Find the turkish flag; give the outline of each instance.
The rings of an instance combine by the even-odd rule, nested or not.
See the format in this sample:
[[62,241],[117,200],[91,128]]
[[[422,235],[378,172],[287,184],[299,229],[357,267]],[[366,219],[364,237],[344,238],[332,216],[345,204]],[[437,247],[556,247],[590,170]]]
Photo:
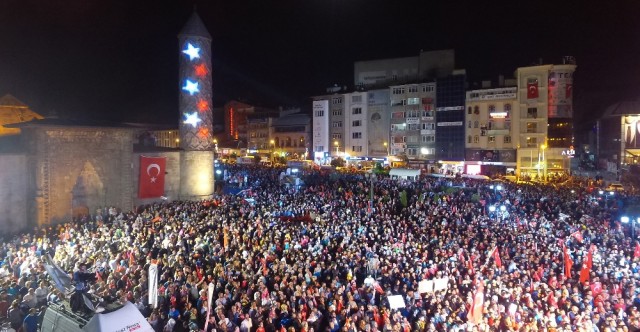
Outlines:
[[581,232],[581,230],[580,232],[579,230],[575,232],[570,235],[572,236],[581,243],[583,242],[583,236]]
[[567,247],[563,245],[564,259],[564,270],[565,278],[569,279],[570,277],[571,279],[571,270],[573,265],[573,261],[568,253]]
[[583,262],[583,264],[580,273],[580,277],[579,282],[584,284],[585,282],[589,281],[590,273],[590,269],[588,266],[587,262]]
[[566,84],[565,90],[565,94],[566,98],[571,98],[572,96],[572,84]]
[[162,196],[164,193],[164,178],[166,167],[166,157],[150,157],[140,156],[139,192],[138,197],[141,198],[156,198]]
[[500,257],[499,252],[497,248],[497,247],[493,250],[492,256],[494,259],[495,263],[498,268],[502,267],[502,263]]
[[538,98],[539,95],[538,90],[538,82],[530,82],[528,83],[527,84],[527,98],[530,99],[534,99]]
[[593,253],[595,249],[595,245],[591,245],[588,252],[587,257],[587,265],[589,269],[592,269],[593,263]]
[[590,285],[590,288],[594,297],[602,293],[602,284],[599,282],[595,282]]
[[469,309],[467,316],[469,322],[474,324],[478,324],[482,322],[483,316],[484,295],[483,290],[484,286],[482,282],[478,283],[478,288],[474,294],[471,306]]
[[634,258],[640,257],[640,243],[636,242],[635,248],[634,251]]

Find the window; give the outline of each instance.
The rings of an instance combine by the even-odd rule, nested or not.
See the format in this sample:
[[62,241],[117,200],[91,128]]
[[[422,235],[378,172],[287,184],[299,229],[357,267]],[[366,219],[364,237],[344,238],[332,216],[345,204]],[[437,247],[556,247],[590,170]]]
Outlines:
[[468,137],[468,142],[469,144],[472,143],[472,137],[470,134]]
[[527,147],[537,147],[537,138],[535,137],[527,137],[526,141],[527,145]]
[[420,130],[420,124],[408,124],[407,126],[408,128],[406,129],[411,130]]
[[537,124],[534,122],[527,122],[527,133],[537,133]]
[[480,115],[480,110],[479,106],[475,106],[474,109],[474,114],[478,115],[479,113]]
[[352,127],[357,127],[361,126],[362,122],[361,120],[355,120],[353,121],[352,122]]
[[479,137],[480,136],[476,135],[474,137],[474,143],[479,143]]
[[405,143],[405,136],[395,136],[392,138],[393,142],[394,143]]
[[422,92],[433,92],[435,87],[432,85],[423,85],[422,88]]
[[398,75],[397,74],[393,74],[392,76],[392,80],[395,81],[399,80],[398,79]]
[[423,110],[422,113],[422,117],[433,117],[434,115],[432,110]]
[[412,86],[408,87],[408,92],[411,93],[417,93],[418,91],[418,87],[416,86]]
[[527,117],[530,118],[537,118],[538,112],[537,113],[537,108],[528,108],[527,111]]
[[407,100],[406,99],[403,99],[399,100],[392,100],[391,102],[391,106],[403,106],[407,104]]
[[479,124],[479,122],[478,121],[474,121],[474,128],[478,128]]
[[512,109],[511,104],[505,104],[504,107],[504,111],[506,112],[510,112]]
[[417,155],[417,149],[415,148],[407,148],[406,150],[406,154],[410,156],[414,156]]
[[405,124],[392,124],[391,127],[391,131],[404,131],[406,126]]
[[422,129],[427,130],[431,130],[435,129],[435,123],[422,123],[421,126],[422,124]]
[[324,117],[324,110],[316,110],[314,116],[317,117]]
[[316,146],[315,148],[315,152],[324,152],[324,147],[322,146]]
[[509,135],[503,137],[505,138],[503,139],[504,143],[511,143],[511,136],[507,136]]
[[332,113],[333,116],[341,116],[342,114],[342,110],[333,110]]
[[406,112],[406,117],[411,118],[415,118],[420,116],[420,111],[418,110],[410,110]]
[[405,117],[405,112],[393,112],[392,115],[392,119],[404,119]]
[[362,133],[360,132],[353,132],[352,135],[352,139],[361,139],[362,137]]
[[341,140],[342,138],[342,134],[340,133],[333,133],[332,135],[332,139],[335,140]]
[[335,128],[341,128],[342,126],[342,121],[335,121],[332,123],[332,127]]
[[468,113],[466,114],[471,115],[472,113],[472,108],[470,105],[468,108]]
[[362,108],[358,107],[352,109],[352,114],[356,115],[358,114],[362,114]]
[[489,135],[488,140],[490,143],[495,143],[496,139],[496,137],[494,136],[490,136]]
[[472,122],[470,121],[468,121],[468,128],[472,128]]
[[420,104],[420,98],[408,98],[407,103],[409,105],[416,105]]
[[435,136],[433,135],[422,135],[422,140],[421,138],[422,143],[428,143],[435,142]]
[[400,94],[404,94],[405,92],[405,88],[403,87],[396,87],[392,89],[392,94],[396,95]]
[[342,98],[333,98],[332,100],[332,104],[335,105],[342,104]]
[[352,152],[362,152],[362,146],[352,146]]
[[353,97],[352,95],[352,99],[351,97],[353,103],[357,103],[362,102],[362,96],[360,95],[354,95]]
[[489,105],[488,108],[489,113],[494,113],[496,110],[496,106],[494,105]]
[[409,136],[406,138],[406,142],[409,143],[418,143],[418,137],[416,136]]

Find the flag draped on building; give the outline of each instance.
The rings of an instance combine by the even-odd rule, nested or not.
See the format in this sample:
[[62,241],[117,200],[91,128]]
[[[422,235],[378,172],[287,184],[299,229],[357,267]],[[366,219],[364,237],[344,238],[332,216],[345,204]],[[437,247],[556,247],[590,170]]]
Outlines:
[[538,81],[536,80],[529,80],[527,83],[527,99],[537,99],[539,95],[538,88]]
[[150,157],[140,156],[140,165],[139,188],[138,198],[157,198],[163,196],[164,192],[164,187],[166,167],[166,157]]

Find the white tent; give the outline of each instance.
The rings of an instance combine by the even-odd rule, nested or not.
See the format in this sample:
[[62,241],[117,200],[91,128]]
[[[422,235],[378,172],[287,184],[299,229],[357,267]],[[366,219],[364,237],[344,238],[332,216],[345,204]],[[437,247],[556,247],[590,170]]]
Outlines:
[[140,312],[136,306],[129,302],[127,302],[123,307],[115,311],[103,314],[95,314],[83,329],[85,332],[118,332],[122,331],[149,332],[155,332],[151,326]]
[[389,174],[391,178],[396,178],[413,180],[417,179],[420,175],[421,171],[417,169],[407,169],[395,168],[390,170]]

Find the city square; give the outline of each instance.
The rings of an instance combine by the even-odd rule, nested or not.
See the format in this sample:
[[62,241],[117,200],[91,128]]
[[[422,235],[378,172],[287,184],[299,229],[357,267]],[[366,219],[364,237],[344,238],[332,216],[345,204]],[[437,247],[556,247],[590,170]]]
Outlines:
[[[492,55],[473,56],[478,38],[494,26],[471,32],[465,27],[438,30],[445,36],[438,42],[428,19],[406,37],[426,45],[424,50],[405,40],[392,52],[353,37],[367,35],[381,44],[399,37],[372,26],[340,35],[350,23],[426,6],[363,4],[198,4],[76,4],[63,8],[50,3],[32,13],[31,3],[2,5],[16,17],[0,17],[8,29],[0,44],[12,45],[0,54],[0,72],[10,73],[0,84],[0,323],[2,331],[159,331],[254,332],[277,331],[640,331],[640,246],[636,229],[640,219],[640,167],[638,82],[631,69],[617,82],[589,80],[602,73],[601,58],[586,50],[577,36],[562,49],[542,36],[554,29],[528,30],[543,56],[514,56],[533,48],[518,37]],[[52,54],[40,63],[21,55],[20,34],[42,42]],[[308,55],[323,48],[307,45],[310,39],[344,45],[344,55]],[[238,12],[254,19],[245,31],[229,18]],[[324,31],[313,24],[318,17],[332,17]],[[505,17],[497,9],[475,8],[490,17]],[[587,23],[566,30],[571,34],[595,29]],[[247,56],[249,44],[266,54],[261,58]],[[572,13],[581,19],[593,17],[591,9]],[[614,53],[621,63],[636,61],[621,53]],[[487,44],[504,42],[498,34],[487,39]],[[31,63],[43,73],[25,74]],[[19,18],[43,21],[28,27]],[[628,27],[627,15],[620,20],[606,19]],[[275,19],[264,25],[260,19],[270,15]],[[456,12],[450,4],[441,12]],[[47,38],[39,38],[49,23]]]

